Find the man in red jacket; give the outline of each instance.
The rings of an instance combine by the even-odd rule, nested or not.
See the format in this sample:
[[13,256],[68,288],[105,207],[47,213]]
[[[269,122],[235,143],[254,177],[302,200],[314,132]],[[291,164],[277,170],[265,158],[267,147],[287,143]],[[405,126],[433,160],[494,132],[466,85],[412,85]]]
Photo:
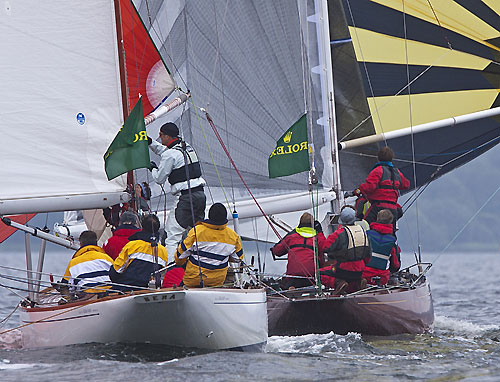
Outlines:
[[359,186],[353,193],[357,196],[364,195],[370,203],[370,207],[366,213],[364,219],[370,223],[376,221],[378,212],[383,209],[388,209],[392,212],[394,217],[393,226],[395,227],[396,220],[401,217],[401,207],[398,203],[399,191],[410,188],[410,182],[392,163],[394,155],[393,151],[387,146],[380,149],[377,155],[378,161],[372,170],[368,175],[364,183]]
[[318,256],[319,267],[324,266],[324,254],[323,249],[325,240],[320,223],[314,220],[313,216],[308,213],[304,213],[300,219],[298,227],[286,235],[281,241],[271,248],[272,255],[280,257],[288,253],[288,259],[286,275],[299,277],[287,277],[283,279],[281,285],[283,289],[304,287],[314,285],[315,269],[315,256]]
[[[365,264],[369,262],[371,257],[371,249],[369,240],[363,227],[355,224],[355,210],[350,206],[344,206],[340,214],[339,221],[339,226],[335,232],[328,236],[325,243],[325,250],[329,259],[337,262],[330,270],[322,270],[322,275],[335,278],[335,294],[354,291],[364,287],[362,280],[362,274],[365,268]],[[322,280],[327,278],[322,277]]]
[[109,238],[106,242],[103,247],[104,251],[114,260],[117,258],[121,250],[129,241],[129,237],[133,234],[140,231],[140,225],[139,220],[136,214],[130,211],[126,211],[122,213],[120,218],[119,225],[113,233],[113,236]]

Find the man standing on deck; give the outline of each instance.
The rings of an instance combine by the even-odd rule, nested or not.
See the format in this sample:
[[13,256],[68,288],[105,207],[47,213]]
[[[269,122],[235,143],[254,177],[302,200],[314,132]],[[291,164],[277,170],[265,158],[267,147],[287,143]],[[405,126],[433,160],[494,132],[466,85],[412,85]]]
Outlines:
[[378,212],[384,209],[390,210],[394,217],[393,225],[395,229],[395,221],[401,217],[401,207],[398,203],[399,191],[408,189],[411,186],[409,180],[394,166],[392,162],[394,156],[393,152],[387,145],[379,150],[377,155],[378,161],[372,170],[368,175],[364,183],[352,192],[356,196],[364,195],[371,204],[364,218],[369,223],[376,222]]
[[159,166],[152,162],[152,176],[155,182],[162,185],[168,180],[171,188],[171,193],[175,198],[169,211],[165,230],[168,235],[165,244],[168,253],[175,253],[178,244],[182,237],[183,232],[188,228],[193,226],[197,221],[201,221],[205,218],[206,199],[204,188],[205,182],[202,177],[200,164],[194,149],[179,138],[179,128],[173,123],[169,122],[161,126],[159,134],[161,143],[150,139],[149,146],[152,151],[161,157]]

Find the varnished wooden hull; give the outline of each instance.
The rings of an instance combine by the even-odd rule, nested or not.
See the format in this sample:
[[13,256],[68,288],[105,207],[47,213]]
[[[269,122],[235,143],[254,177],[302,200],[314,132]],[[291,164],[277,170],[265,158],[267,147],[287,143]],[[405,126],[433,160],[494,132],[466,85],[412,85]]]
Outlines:
[[304,296],[288,299],[281,296],[270,296],[267,300],[269,335],[285,335],[290,336],[314,333],[329,333],[346,334],[350,332],[357,332],[362,334],[383,336],[407,333],[417,334],[426,332],[432,327],[434,320],[433,304],[429,285],[425,282],[413,289],[400,289],[384,290],[366,294],[337,297],[314,297]]

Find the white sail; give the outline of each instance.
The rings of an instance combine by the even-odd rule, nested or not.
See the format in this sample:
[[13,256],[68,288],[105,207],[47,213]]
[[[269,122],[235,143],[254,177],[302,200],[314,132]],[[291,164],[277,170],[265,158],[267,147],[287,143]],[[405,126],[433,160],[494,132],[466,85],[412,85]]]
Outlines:
[[90,0],[75,2],[60,0],[37,2],[19,0],[5,3],[0,20],[0,68],[0,94],[2,105],[0,113],[2,163],[0,176],[3,180],[0,192],[0,214],[64,210],[102,207],[119,202],[121,191],[125,189],[124,178],[108,181],[104,171],[103,155],[123,123],[123,117],[114,6],[113,0]]

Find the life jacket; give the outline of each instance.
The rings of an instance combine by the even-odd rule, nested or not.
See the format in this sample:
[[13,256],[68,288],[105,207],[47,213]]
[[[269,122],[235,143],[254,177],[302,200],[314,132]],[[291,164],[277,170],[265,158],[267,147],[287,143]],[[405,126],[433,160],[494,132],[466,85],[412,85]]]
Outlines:
[[383,234],[373,229],[367,231],[367,235],[370,241],[372,249],[372,256],[370,262],[366,265],[369,267],[382,270],[387,270],[390,264],[391,250],[395,247],[396,239],[395,235],[389,234]]
[[[399,172],[392,164],[392,162],[378,162],[374,167],[374,169],[379,166],[382,168],[382,174],[378,184],[376,188],[383,190],[394,190],[399,195],[399,189],[398,185],[402,183],[401,177]],[[385,203],[394,204],[394,208],[396,208],[397,198],[396,201],[384,200],[370,200],[372,204]]]
[[361,260],[368,256],[369,249],[369,243],[366,234],[365,230],[361,226],[357,225],[344,225],[343,227],[345,232],[347,236],[348,243],[347,248],[339,250],[334,252],[334,257],[339,262],[349,262]]
[[[172,170],[168,178],[168,182],[172,185],[183,182],[187,181],[187,173],[189,173],[189,179],[191,180],[202,177],[201,167],[196,153],[193,148],[186,143],[180,140],[174,141],[174,145],[168,145],[169,149],[177,150],[183,155],[185,163],[183,166]],[[186,165],[186,161],[188,162]]]

